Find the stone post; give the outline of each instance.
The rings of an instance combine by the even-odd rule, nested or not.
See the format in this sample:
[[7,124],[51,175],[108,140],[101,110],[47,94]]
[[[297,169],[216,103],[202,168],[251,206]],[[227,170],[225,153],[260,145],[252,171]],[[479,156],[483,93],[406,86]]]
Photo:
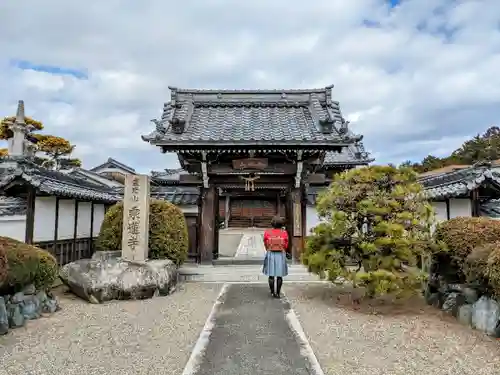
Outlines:
[[123,225],[122,248],[122,259],[129,261],[136,261],[141,262],[146,260],[148,256],[149,222],[150,188],[149,177],[146,175],[137,175],[127,174],[125,178],[125,187],[123,205]]
[[9,156],[14,157],[20,157],[24,156],[25,140],[27,128],[26,129],[25,117],[24,102],[20,99],[18,106],[15,120],[8,125],[13,134],[12,138],[8,139],[8,150]]

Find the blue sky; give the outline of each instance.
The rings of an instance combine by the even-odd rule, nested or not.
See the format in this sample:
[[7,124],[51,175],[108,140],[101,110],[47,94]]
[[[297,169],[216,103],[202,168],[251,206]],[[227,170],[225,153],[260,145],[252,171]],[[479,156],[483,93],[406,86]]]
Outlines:
[[67,75],[78,79],[82,79],[87,80],[89,75],[83,70],[69,68],[58,66],[38,64],[33,62],[22,60],[12,60],[11,64],[16,67],[23,70],[28,70],[62,76]]
[[13,115],[18,99],[25,100],[27,114],[43,121],[47,132],[67,137],[76,145],[75,156],[82,158],[88,168],[111,156],[142,171],[176,166],[176,156],[163,154],[139,138],[153,128],[149,120],[159,116],[164,102],[169,100],[168,86],[212,88],[310,88],[335,84],[334,98],[340,102],[343,113],[351,122],[352,129],[365,136],[365,146],[379,162],[400,162],[407,159],[419,160],[428,154],[446,155],[471,136],[498,122],[500,114],[500,30],[500,1],[438,0],[433,1],[411,0],[316,0],[291,4],[283,0],[242,2],[228,0],[186,1],[154,0],[144,3],[134,1],[69,3],[59,0],[47,0],[34,12],[35,0],[2,3],[0,78],[10,90],[0,91],[0,116]]

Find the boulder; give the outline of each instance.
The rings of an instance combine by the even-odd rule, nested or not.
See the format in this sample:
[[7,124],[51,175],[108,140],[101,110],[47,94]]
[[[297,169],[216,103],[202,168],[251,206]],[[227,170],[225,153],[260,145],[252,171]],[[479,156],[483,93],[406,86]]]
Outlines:
[[21,312],[25,319],[29,320],[38,319],[41,315],[41,305],[38,299],[33,295],[26,295],[24,298],[23,303],[19,304],[21,308]]
[[67,264],[61,268],[59,275],[64,284],[68,286],[74,294],[92,303],[99,303],[111,300],[136,299],[150,298],[157,295],[167,295],[173,291],[177,282],[177,267],[171,260],[148,260],[144,262],[134,262],[112,257],[103,257],[96,259],[83,259]]
[[473,327],[486,333],[490,335],[496,335],[498,326],[500,321],[500,305],[494,300],[483,295],[477,302],[473,304],[472,311],[472,317],[471,319]]
[[12,328],[16,328],[23,327],[25,323],[26,319],[21,310],[21,304],[14,304],[10,303],[9,305],[8,303],[8,313],[9,327]]
[[0,335],[3,335],[7,333],[9,329],[8,316],[6,304],[4,299],[1,295],[0,298]]
[[472,321],[472,305],[468,304],[464,304],[458,308],[458,311],[457,318],[460,323],[470,326]]

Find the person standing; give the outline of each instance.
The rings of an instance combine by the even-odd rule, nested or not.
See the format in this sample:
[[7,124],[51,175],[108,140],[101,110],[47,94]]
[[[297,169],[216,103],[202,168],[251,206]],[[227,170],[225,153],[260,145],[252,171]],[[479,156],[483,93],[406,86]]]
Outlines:
[[[280,293],[284,277],[288,275],[288,266],[286,260],[286,253],[289,241],[287,231],[283,229],[284,223],[283,219],[277,216],[273,218],[271,224],[273,229],[269,229],[264,232],[264,243],[266,250],[266,254],[263,267],[263,273],[267,276],[272,297],[280,298]],[[275,280],[276,282],[276,289],[275,286]]]

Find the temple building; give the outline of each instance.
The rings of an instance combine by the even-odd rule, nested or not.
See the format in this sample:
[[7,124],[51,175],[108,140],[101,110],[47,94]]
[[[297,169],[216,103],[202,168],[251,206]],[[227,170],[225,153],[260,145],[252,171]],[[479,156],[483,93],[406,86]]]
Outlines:
[[190,248],[201,262],[210,262],[218,257],[219,229],[231,227],[269,227],[273,216],[278,215],[284,217],[291,240],[289,249],[296,260],[300,256],[308,230],[319,221],[313,206],[317,192],[328,185],[334,174],[347,169],[366,165],[372,161],[362,145],[362,136],[354,134],[342,114],[338,102],[332,99],[332,86],[319,89],[278,90],[207,90],[170,88],[172,97],[163,107],[161,118],[153,121],[156,128],[149,134],[141,137],[164,152],[176,152],[181,168],[152,173],[152,196],[169,200],[184,208],[193,207],[191,227],[198,231],[190,234],[190,239],[196,235],[196,245]]

